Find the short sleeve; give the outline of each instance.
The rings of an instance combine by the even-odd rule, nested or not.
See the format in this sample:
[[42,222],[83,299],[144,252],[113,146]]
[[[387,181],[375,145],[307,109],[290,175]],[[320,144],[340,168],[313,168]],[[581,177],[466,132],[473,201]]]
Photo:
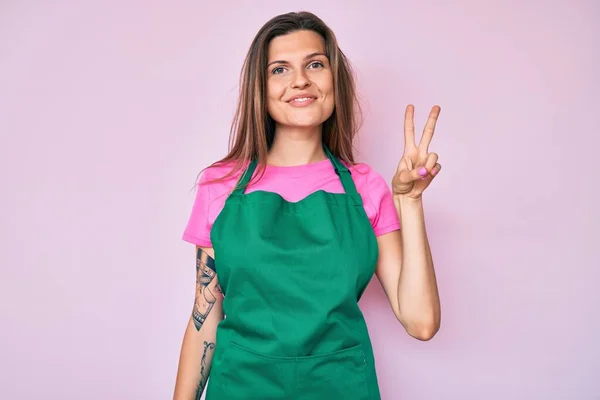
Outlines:
[[368,195],[375,209],[375,213],[372,223],[375,235],[378,236],[400,229],[400,221],[393,200],[392,194],[390,189],[383,177],[371,169],[368,175],[367,189]]
[[207,183],[206,170],[201,173],[198,181],[195,198],[192,208],[182,239],[187,242],[194,244],[201,247],[212,247],[210,236],[211,225],[209,223],[209,211],[211,203],[210,185]]

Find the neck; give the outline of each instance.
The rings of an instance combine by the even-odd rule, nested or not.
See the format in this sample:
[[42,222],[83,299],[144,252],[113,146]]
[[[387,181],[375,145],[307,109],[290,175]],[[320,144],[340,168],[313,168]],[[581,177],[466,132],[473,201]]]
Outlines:
[[321,126],[309,129],[289,128],[277,128],[275,134],[273,143],[269,151],[267,159],[267,164],[277,166],[294,166],[307,164],[322,161],[327,158],[322,145],[322,139]]

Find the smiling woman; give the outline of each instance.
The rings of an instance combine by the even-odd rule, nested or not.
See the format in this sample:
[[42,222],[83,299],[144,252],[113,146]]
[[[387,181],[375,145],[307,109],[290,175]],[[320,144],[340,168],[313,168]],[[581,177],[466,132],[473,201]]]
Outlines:
[[254,38],[243,67],[238,106],[232,129],[232,147],[226,156],[202,171],[192,212],[182,238],[196,246],[196,299],[183,341],[174,399],[199,399],[206,387],[206,399],[316,399],[377,400],[380,396],[371,341],[358,301],[373,276],[377,274],[394,314],[410,336],[426,341],[433,337],[440,326],[440,309],[432,258],[425,229],[421,195],[440,170],[436,154],[428,152],[440,107],[433,107],[420,144],[414,142],[413,106],[407,107],[405,119],[405,150],[392,183],[393,192],[379,174],[366,164],[354,162],[353,145],[358,116],[354,82],[348,61],[338,46],[334,33],[314,14],[305,12],[280,15],[267,22]]
[[[270,61],[268,65],[267,92],[267,102],[269,115],[276,121],[276,125],[302,128],[309,127],[315,130],[332,115],[335,104],[332,73],[325,51],[325,46],[323,38],[313,31],[307,31],[303,30],[274,38],[269,45],[268,57]],[[297,52],[297,48],[303,48],[306,53]]]

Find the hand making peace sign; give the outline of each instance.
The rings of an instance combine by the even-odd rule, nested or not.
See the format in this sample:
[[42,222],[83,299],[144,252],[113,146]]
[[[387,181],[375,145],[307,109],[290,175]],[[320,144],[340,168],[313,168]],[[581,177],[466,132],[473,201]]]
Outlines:
[[404,196],[415,199],[419,199],[424,191],[439,172],[441,168],[438,162],[438,155],[435,153],[429,153],[428,149],[434,133],[436,123],[441,110],[439,106],[434,106],[430,113],[418,146],[415,142],[414,121],[414,106],[408,105],[405,112],[404,132],[405,140],[404,152],[392,181],[392,191],[394,196]]

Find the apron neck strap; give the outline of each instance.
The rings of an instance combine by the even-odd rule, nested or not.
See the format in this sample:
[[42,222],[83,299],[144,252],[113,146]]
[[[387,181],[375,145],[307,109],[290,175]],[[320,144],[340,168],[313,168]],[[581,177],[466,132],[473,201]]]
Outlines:
[[357,194],[356,187],[352,178],[351,173],[345,165],[334,155],[332,153],[326,145],[322,145],[326,154],[330,160],[334,168],[336,173],[340,178],[342,184],[344,188],[346,194],[350,194],[353,195]]
[[[323,145],[324,150],[326,154],[333,166],[337,175],[339,176],[346,194],[357,194],[356,187],[352,178],[351,173],[341,161],[334,155],[331,152],[327,146]],[[238,195],[243,194],[255,171],[257,164],[256,158],[253,158],[249,165],[239,180],[233,193]]]
[[233,193],[233,194],[240,195],[244,193],[245,189],[253,175],[257,165],[257,161],[254,157],[247,168],[243,174],[240,178]]

